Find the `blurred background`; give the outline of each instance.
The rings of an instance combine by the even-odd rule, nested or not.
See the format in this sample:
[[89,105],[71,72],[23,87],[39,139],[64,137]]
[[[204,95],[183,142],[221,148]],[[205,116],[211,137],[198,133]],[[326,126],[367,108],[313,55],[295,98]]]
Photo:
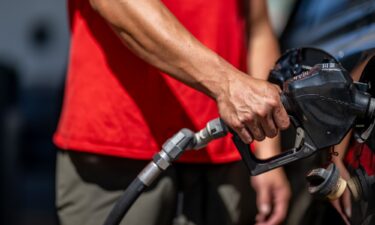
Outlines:
[[[0,9],[0,141],[1,179],[2,183],[0,191],[1,199],[0,224],[23,225],[52,225],[57,224],[54,203],[54,186],[55,156],[56,150],[52,142],[52,135],[56,127],[62,100],[63,87],[69,46],[69,35],[66,11],[66,1],[52,0],[0,0]],[[364,49],[357,46],[357,52],[349,52],[354,48],[343,48],[342,42],[333,41],[326,38],[329,31],[338,36],[336,27],[341,25],[331,18],[336,13],[346,9],[345,4],[351,1],[340,0],[327,1],[319,0],[315,1],[303,0],[269,0],[270,12],[276,34],[280,37],[283,49],[308,45],[321,47],[338,57],[344,58],[348,55],[352,56]],[[287,224],[297,224],[313,204],[311,199],[304,190],[304,178],[303,173],[307,167],[297,163],[287,168],[294,192],[293,202]],[[362,41],[366,48],[372,47],[375,38],[373,20],[362,25],[355,24],[354,28],[365,27],[366,39]],[[326,32],[324,37],[311,37],[306,41],[306,29],[312,29],[317,27]],[[370,6],[374,6],[374,1],[352,1],[357,3],[370,2]],[[345,43],[352,43],[351,38],[359,39],[353,34]],[[331,27],[321,26],[328,23],[324,21],[331,21]],[[295,174],[296,167],[300,174]],[[340,29],[344,35],[347,31]],[[317,213],[310,213],[313,217]],[[374,14],[369,14],[372,19]],[[320,32],[309,32],[312,34]]]
[[69,36],[66,14],[66,1],[50,0],[1,0],[0,5],[0,112],[1,180],[3,184],[1,188],[1,209],[0,224],[36,224],[40,225],[49,224],[57,224],[54,206],[54,183],[55,155],[56,151],[51,139],[56,126],[61,102],[68,50]]

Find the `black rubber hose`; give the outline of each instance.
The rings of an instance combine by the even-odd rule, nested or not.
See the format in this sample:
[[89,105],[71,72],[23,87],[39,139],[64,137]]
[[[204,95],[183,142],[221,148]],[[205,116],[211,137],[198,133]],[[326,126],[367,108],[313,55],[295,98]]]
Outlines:
[[119,200],[118,200],[106,219],[104,225],[118,225],[121,221],[129,209],[137,199],[141,193],[145,190],[146,186],[140,181],[138,177],[137,178],[133,180]]

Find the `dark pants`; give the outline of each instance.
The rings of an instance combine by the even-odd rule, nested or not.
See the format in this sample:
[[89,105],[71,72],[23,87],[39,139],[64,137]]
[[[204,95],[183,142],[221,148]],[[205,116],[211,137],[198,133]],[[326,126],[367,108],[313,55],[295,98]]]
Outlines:
[[[241,161],[240,162],[218,165],[178,164],[171,166],[155,184],[147,189],[138,199],[125,216],[121,224],[134,225],[171,225],[217,225],[252,224],[255,216],[255,201],[254,194],[249,184],[249,175]],[[57,208],[61,225],[91,225],[102,224],[116,201],[120,197],[124,190],[148,162],[96,155],[71,151],[59,151],[57,162]]]

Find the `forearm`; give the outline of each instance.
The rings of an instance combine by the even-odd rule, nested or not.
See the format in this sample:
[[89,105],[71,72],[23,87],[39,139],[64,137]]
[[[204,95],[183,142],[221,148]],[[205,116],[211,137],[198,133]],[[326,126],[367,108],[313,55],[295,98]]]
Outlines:
[[[250,35],[248,59],[249,71],[252,76],[260,79],[267,80],[268,78],[269,72],[280,55],[279,51],[279,47],[276,39],[271,30],[269,25],[265,25]],[[255,154],[259,157],[264,159],[275,155],[281,152],[281,146],[279,133],[275,138],[267,138],[263,141],[259,142],[258,141],[254,142],[255,146]]]
[[334,162],[341,161],[345,155],[350,143],[350,140],[352,135],[352,131],[350,131],[343,139],[338,145],[334,146],[334,151],[338,153],[335,157],[335,155],[333,155],[332,160]]
[[248,55],[248,70],[251,75],[256,78],[266,80],[268,79],[269,71],[273,68],[274,64],[279,57],[280,53],[278,42],[276,37],[272,29],[271,23],[268,14],[266,3],[262,2],[264,0],[251,0],[250,9],[249,8],[250,13],[249,18],[250,22],[249,26]]
[[[269,73],[280,54],[279,51],[279,47],[277,41],[270,28],[270,26],[261,29],[261,32],[254,33],[251,41],[249,41],[249,48],[248,59],[249,71],[252,76],[259,79],[268,80]],[[258,141],[254,142],[255,146],[255,154],[259,157],[265,159],[273,156],[281,152],[281,142],[280,133],[274,138],[267,138],[263,141],[259,142]]]
[[266,159],[276,155],[280,153],[281,151],[281,143],[280,135],[275,136],[277,137],[271,138],[266,138],[265,140],[261,141],[256,141],[254,142],[255,152],[254,152],[258,158],[262,159]]
[[125,45],[143,59],[157,68],[165,72],[188,85],[205,93],[214,98],[221,92],[222,84],[229,76],[234,76],[240,72],[216,54],[204,46],[189,33],[160,1],[156,1],[139,0],[135,1],[119,0],[91,0],[92,6],[110,23]]
[[258,30],[254,32],[252,39],[249,43],[248,63],[249,73],[253,75],[253,77],[260,79],[267,80],[270,71],[273,67],[280,55],[279,48],[276,37],[274,36],[270,27],[264,27],[263,30]]
[[[269,20],[266,6],[252,5],[250,11],[250,19],[248,49],[248,71],[253,77],[264,80],[268,80],[269,72],[280,55],[279,46],[276,37],[274,34]],[[255,154],[261,158],[268,158],[277,154],[281,151],[280,142],[280,135],[278,135],[274,138],[267,138],[263,141],[259,142],[254,142],[255,146]],[[257,15],[254,11],[257,7],[264,11]],[[252,4],[262,4],[256,2]]]

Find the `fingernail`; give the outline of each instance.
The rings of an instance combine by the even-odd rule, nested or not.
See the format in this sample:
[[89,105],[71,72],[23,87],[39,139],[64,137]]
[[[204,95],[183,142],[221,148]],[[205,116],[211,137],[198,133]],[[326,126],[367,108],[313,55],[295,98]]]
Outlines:
[[345,211],[346,214],[350,219],[351,215],[351,208],[346,208]]
[[260,212],[264,214],[269,214],[270,210],[270,206],[267,204],[262,204],[260,207]]

